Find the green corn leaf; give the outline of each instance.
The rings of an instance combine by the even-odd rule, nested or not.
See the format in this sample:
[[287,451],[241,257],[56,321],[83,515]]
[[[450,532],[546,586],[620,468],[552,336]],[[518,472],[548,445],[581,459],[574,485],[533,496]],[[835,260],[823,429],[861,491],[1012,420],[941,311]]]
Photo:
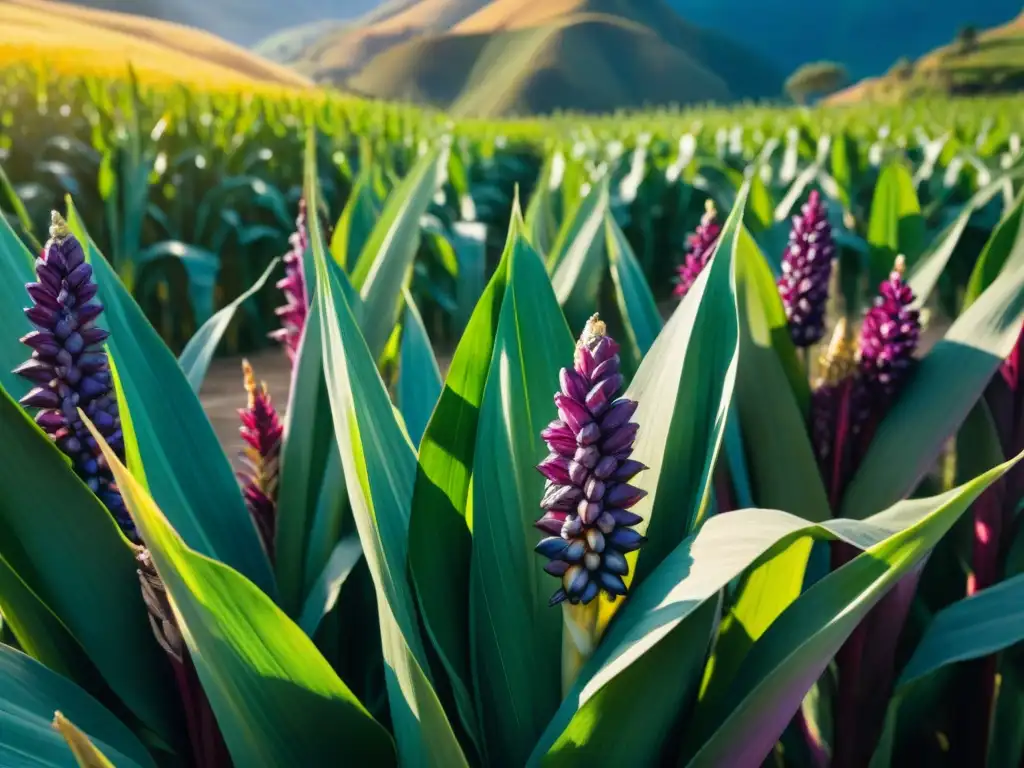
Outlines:
[[[8,203],[25,235],[34,248],[41,250],[42,246],[35,237],[31,220],[27,210],[15,190],[1,164],[0,167],[0,187],[7,199]],[[0,224],[0,229],[10,229],[7,223],[0,206],[0,219],[5,219]]]
[[[703,521],[709,511],[711,475],[723,439],[726,417],[733,396],[739,349],[734,268],[748,186],[741,187],[735,206],[724,226],[714,254],[649,351],[625,395],[639,403],[634,419],[639,426],[633,457],[648,467],[636,480],[649,493],[632,510],[645,519],[637,528],[650,539],[638,554],[626,557],[637,566],[626,583],[639,583],[672,549]],[[602,602],[602,614],[615,605]]]
[[59,711],[54,714],[53,728],[58,731],[70,749],[80,768],[117,768],[89,738],[86,734],[79,729]]
[[316,765],[326,754],[344,755],[358,764],[395,765],[395,756],[389,734],[373,720],[308,638],[258,587],[238,572],[190,549],[175,531],[149,494],[128,472],[85,416],[81,414],[104,454],[168,594],[174,614],[234,762],[240,765]]
[[309,637],[313,636],[322,619],[334,606],[345,581],[362,556],[362,549],[357,535],[351,535],[338,542],[319,577],[308,593],[299,624]]
[[944,338],[918,364],[895,404],[880,425],[864,459],[845,493],[841,509],[843,516],[862,518],[908,495],[929,469],[947,440],[952,437],[984,390],[992,376],[1012,350],[1019,336],[1024,317],[1024,245],[1022,241],[1009,256],[1001,279],[993,283],[952,325]]
[[[143,746],[129,729],[95,699],[73,683],[16,650],[0,644],[0,733],[0,764],[10,768],[75,768],[83,763],[77,760],[74,749],[62,734],[68,732],[63,726],[69,717],[77,724],[76,738],[91,740],[93,750],[101,750],[117,768],[155,768],[156,764]],[[54,728],[55,720],[62,725],[61,731]]]
[[750,178],[750,188],[745,212],[744,225],[754,233],[769,229],[774,225],[775,204],[770,191],[760,175],[755,172]]
[[[103,688],[83,658],[82,649],[113,691],[148,725],[167,739],[172,730],[171,710],[162,692],[172,685],[166,663],[154,640],[140,591],[132,549],[105,508],[74,473],[64,455],[5,392],[0,394],[0,489],[0,527],[5,532],[0,541],[0,604],[17,633],[25,632],[26,650],[40,651],[39,660],[63,662],[79,682],[93,689],[96,684]],[[37,633],[48,630],[54,632],[48,638]]]
[[583,200],[573,216],[566,222],[563,233],[550,257],[551,283],[559,304],[563,309],[571,327],[581,329],[598,305],[599,294],[607,267],[604,221],[609,212],[608,182],[605,177]]
[[402,289],[405,305],[402,336],[399,353],[399,370],[396,395],[396,402],[414,446],[419,444],[442,391],[442,379],[429,337],[414,301],[407,288]]
[[882,169],[875,187],[868,225],[867,239],[871,247],[870,258],[870,274],[871,286],[882,282],[891,270],[896,256],[900,254],[905,256],[909,269],[914,266],[923,248],[925,239],[925,226],[911,174],[904,163],[898,160],[890,160]]
[[472,491],[473,547],[470,575],[470,632],[474,683],[489,760],[498,765],[521,765],[559,700],[560,613],[547,605],[558,583],[542,571],[543,559],[531,553],[539,538],[534,527],[545,478],[534,468],[548,452],[538,434],[556,412],[551,398],[559,387],[559,368],[573,364],[573,341],[540,258],[523,237],[515,212],[506,246],[507,282],[499,311],[489,369],[480,408],[473,462]]
[[87,686],[94,682],[93,668],[84,651],[61,621],[7,562],[0,553],[0,618],[7,633],[15,639],[19,648],[54,671]]
[[181,354],[178,361],[195,393],[199,393],[219,342],[228,328],[235,314],[242,304],[262,289],[281,259],[274,259],[262,275],[250,288],[204,323],[188,342]]
[[239,569],[270,594],[275,593],[273,574],[239,490],[237,480],[199,400],[178,363],[90,239],[68,197],[68,225],[82,244],[94,271],[105,311],[100,320],[111,333],[108,346],[117,366],[127,408],[137,438],[149,491],[170,514],[173,526],[195,550]]
[[[323,368],[322,341],[318,305],[314,300],[310,307],[296,358],[286,414],[279,489],[275,566],[282,607],[294,618],[300,615],[309,590],[320,576],[340,538],[342,519],[347,503],[344,473],[332,425],[323,416],[330,408]],[[304,183],[308,210],[319,210],[322,198],[318,180],[313,168],[306,168]],[[362,316],[361,300],[339,266],[332,260],[327,266],[341,283],[346,298],[358,316]],[[312,246],[304,252],[303,263],[308,296],[314,296],[317,278]],[[323,237],[318,226],[316,236],[311,229],[308,237]],[[319,245],[326,251],[326,245],[322,240]]]
[[[744,438],[753,499],[760,506],[786,510],[808,521],[819,522],[830,517],[829,503],[807,433],[806,421],[782,360],[795,360],[786,317],[767,263],[750,237],[744,233],[736,249],[737,288],[741,338],[737,379],[737,413]],[[793,542],[788,550],[745,575],[723,620],[701,697],[705,705],[722,696],[753,643],[802,592],[812,543],[806,539]],[[806,378],[799,378],[799,386],[806,387]]]
[[31,331],[33,327],[24,315],[24,308],[31,306],[31,299],[25,289],[25,284],[36,280],[33,269],[34,258],[10,227],[3,215],[0,215],[0,328],[6,329],[0,337],[0,385],[16,398],[23,396],[31,387],[29,382],[11,371],[30,357],[32,351],[19,341],[20,337]]
[[486,226],[478,222],[455,222],[450,239],[458,262],[458,271],[456,283],[456,293],[458,308],[454,316],[455,327],[459,333],[463,332],[487,282],[486,274],[487,262]]
[[649,350],[663,327],[663,321],[641,267],[626,237],[609,211],[605,219],[606,250],[617,303],[628,339],[623,339],[620,343],[628,342],[630,347],[639,353],[639,358],[634,361],[634,370],[638,367],[643,357]]
[[[550,252],[544,255],[560,305],[565,302],[579,274],[583,273],[583,266],[603,257],[599,244],[604,213],[608,206],[608,193],[606,178],[592,188],[589,195],[576,206],[562,224]],[[567,259],[571,263],[560,278],[556,276]]]
[[906,279],[915,294],[918,305],[924,305],[930,297],[969,223],[971,216],[979,209],[984,207],[1002,188],[1004,180],[1000,179],[988,185],[973,196],[964,206],[958,217],[942,231],[908,271]]
[[969,279],[964,298],[963,311],[970,307],[996,279],[1003,269],[1009,259],[1011,254],[1017,252],[1024,237],[1024,230],[1021,226],[1021,218],[1024,213],[1024,191],[1014,202],[1012,207],[1004,216],[990,236],[976,262]]
[[840,200],[845,210],[852,213],[854,181],[858,168],[858,162],[856,145],[845,131],[841,131],[834,135],[830,149],[829,166],[831,175],[837,184]]
[[420,220],[427,209],[437,186],[439,169],[446,158],[448,149],[434,148],[419,159],[402,182],[389,196],[379,220],[361,253],[351,276],[353,286],[358,289],[365,304],[365,316],[375,320],[363,330],[370,350],[376,355],[380,353],[390,336],[401,305],[400,292],[416,254],[420,237]]
[[416,469],[415,453],[395,413],[371,353],[345,297],[338,275],[329,269],[320,238],[318,220],[311,218],[311,233],[317,270],[317,293],[325,371],[335,431],[360,540],[376,588],[388,692],[398,752],[403,765],[466,765],[466,760],[429,679],[428,666],[416,618],[414,601],[407,578],[408,520]]
[[[318,304],[314,302],[310,307],[295,363],[284,424],[284,439],[281,458],[281,472],[277,502],[278,516],[275,544],[275,569],[282,608],[293,617],[297,616],[304,600],[305,572],[307,553],[314,544],[311,533],[319,495],[327,473],[341,473],[340,457],[335,449],[331,425],[323,416],[329,404],[323,370],[322,344]],[[329,552],[337,540],[317,542]]]
[[561,180],[552,180],[552,171],[555,163],[561,162],[564,168],[564,157],[556,153],[548,156],[542,168],[537,186],[531,198],[525,214],[525,233],[532,246],[546,259],[551,253],[557,239],[560,225],[556,209],[555,193],[558,189]]
[[360,170],[345,207],[334,229],[330,245],[330,252],[336,262],[348,272],[356,267],[357,261],[377,223],[380,213],[380,203],[373,188],[373,165],[367,165]]
[[[722,709],[721,726],[710,735],[687,765],[693,766],[758,764],[766,757],[797,710],[804,697],[855,627],[890,589],[921,562],[975,499],[1019,460],[1020,456],[939,497],[901,502],[886,512],[907,526],[870,546],[852,561],[819,581],[800,597],[771,625],[744,660]],[[830,523],[832,530],[865,530],[854,521],[836,520]]]
[[162,241],[147,247],[135,256],[133,269],[138,276],[146,265],[153,264],[166,259],[175,260],[181,264],[188,276],[188,296],[197,326],[205,323],[213,316],[215,288],[220,269],[221,261],[217,254],[197,246],[179,241]]
[[902,702],[916,685],[946,666],[996,653],[1024,640],[1024,575],[1018,575],[944,608],[933,618],[898,679],[887,710],[884,730],[871,762],[872,768],[887,768],[891,763]]
[[[410,568],[424,625],[449,678],[464,729],[475,734],[475,713],[471,695],[469,585],[472,542],[471,483],[482,401],[493,354],[501,307],[506,293],[511,248],[507,248],[474,311],[456,349],[440,398],[421,441],[409,529],[409,558]],[[512,220],[512,231],[519,231],[517,206]]]
[[[903,503],[865,521],[832,519],[815,524],[781,511],[766,509],[747,509],[716,515],[680,545],[631,594],[536,747],[529,764],[590,765],[598,759],[609,764],[656,763],[668,731],[696,692],[695,684],[710,641],[708,612],[713,620],[719,593],[740,575],[789,550],[794,543],[809,537],[819,540],[841,539],[865,550],[913,527],[953,495],[939,498]],[[708,762],[699,765],[735,765],[760,764],[753,762]],[[703,715],[698,705],[696,722],[715,722],[715,718]],[[623,713],[619,703],[624,697],[635,705]],[[658,701],[661,706],[637,707],[636,702]],[[687,729],[689,740],[704,734]],[[794,712],[804,694],[795,696]],[[775,733],[781,732],[792,712]]]

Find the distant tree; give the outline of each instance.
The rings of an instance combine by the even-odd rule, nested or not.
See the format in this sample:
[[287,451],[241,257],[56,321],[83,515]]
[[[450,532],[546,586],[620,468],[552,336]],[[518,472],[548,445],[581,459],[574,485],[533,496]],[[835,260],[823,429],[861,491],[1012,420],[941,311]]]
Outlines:
[[902,57],[894,63],[890,70],[890,75],[895,79],[901,81],[908,81],[913,77],[915,70],[915,64],[907,57]]
[[959,54],[966,54],[975,50],[978,45],[978,31],[976,26],[972,25],[964,25],[959,30],[956,38],[955,45],[956,49]]
[[819,61],[806,64],[797,69],[787,80],[785,84],[786,93],[797,103],[804,104],[814,97],[819,97],[831,94],[843,87],[849,80],[846,68],[840,63],[828,61]]

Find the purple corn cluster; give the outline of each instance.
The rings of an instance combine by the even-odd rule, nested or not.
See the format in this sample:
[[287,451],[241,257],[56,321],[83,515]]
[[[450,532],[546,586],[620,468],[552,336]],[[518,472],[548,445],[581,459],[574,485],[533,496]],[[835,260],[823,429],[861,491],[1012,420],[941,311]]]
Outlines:
[[876,415],[887,411],[909,375],[921,330],[919,311],[912,308],[915,298],[912,290],[903,278],[905,267],[904,256],[898,256],[887,280],[881,284],[875,303],[864,318],[859,339],[859,376],[867,407]]
[[782,274],[777,286],[785,308],[793,341],[797,347],[808,347],[818,342],[824,335],[825,317],[835,246],[825,207],[817,190],[812,190],[808,201],[803,207],[800,215],[794,216],[789,242],[782,261]]
[[248,509],[256,525],[269,558],[273,561],[276,530],[276,502],[283,427],[264,383],[257,386],[252,368],[248,361],[243,361],[244,384],[248,397],[247,407],[238,411],[241,421],[240,434],[246,445],[242,455],[246,470],[239,475],[243,488],[243,495]]
[[304,273],[304,255],[309,243],[307,227],[307,211],[305,199],[299,201],[299,211],[296,221],[296,231],[288,238],[291,248],[284,258],[285,276],[275,284],[285,296],[286,303],[277,309],[276,313],[282,324],[281,328],[272,332],[269,336],[283,345],[290,361],[294,364],[302,334],[308,315],[309,300]]
[[893,404],[911,372],[921,329],[918,310],[913,308],[915,296],[903,277],[905,266],[904,257],[898,256],[889,278],[881,284],[874,304],[865,315],[857,342],[855,358],[846,337],[845,322],[839,325],[822,365],[823,374],[812,395],[810,424],[812,439],[834,509],[838,503],[845,484],[865,453],[876,428]]
[[615,399],[623,384],[617,343],[607,335],[605,326],[596,315],[590,318],[576,346],[574,367],[560,370],[560,390],[554,397],[559,416],[540,433],[551,453],[536,467],[547,479],[540,507],[546,511],[535,526],[547,535],[535,549],[549,560],[544,569],[563,583],[549,601],[552,606],[567,600],[573,604],[590,604],[602,591],[613,599],[628,592],[623,577],[629,572],[625,554],[641,547],[647,540],[632,528],[643,518],[628,510],[647,494],[628,482],[646,467],[631,457],[638,424],[630,422],[638,403],[626,398]]
[[103,345],[109,333],[96,324],[104,308],[96,298],[98,288],[80,243],[68,230],[66,223],[55,210],[51,215],[50,237],[35,265],[37,281],[25,286],[34,304],[24,312],[35,328],[20,340],[33,350],[31,358],[14,371],[36,385],[20,401],[25,408],[37,408],[36,422],[72,460],[75,471],[105,505],[128,537],[138,542],[137,533],[109,468],[96,442],[79,416],[78,409],[84,411],[114,451],[123,457],[123,438],[109,361]]
[[677,269],[678,276],[674,292],[675,297],[681,299],[687,294],[710,259],[713,254],[722,230],[714,204],[709,198],[705,205],[705,212],[699,224],[687,240],[687,252],[683,263]]

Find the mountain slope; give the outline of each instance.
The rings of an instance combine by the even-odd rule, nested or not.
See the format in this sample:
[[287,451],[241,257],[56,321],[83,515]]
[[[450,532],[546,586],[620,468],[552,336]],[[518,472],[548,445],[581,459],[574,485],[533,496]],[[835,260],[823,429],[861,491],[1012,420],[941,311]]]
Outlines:
[[374,57],[402,43],[430,33],[444,32],[484,6],[488,0],[396,0],[382,6],[375,12],[352,25],[320,36],[307,47],[294,61],[295,67],[321,81],[340,83],[355,75]]
[[72,4],[103,10],[127,13],[183,24],[211,32],[227,40],[246,46],[251,46],[264,39],[289,27],[327,20],[354,19],[374,9],[380,4],[379,0],[69,0]]
[[[439,33],[408,35],[404,41],[399,37],[354,74],[347,74],[343,83],[354,91],[382,98],[411,100],[449,108],[460,114],[476,116],[547,113],[556,110],[605,111],[622,107],[776,97],[781,91],[781,74],[765,61],[722,36],[688,24],[660,0],[492,0]],[[445,4],[444,0],[423,0],[405,11],[406,16]],[[447,0],[447,6],[458,5],[461,14],[472,4],[466,0]],[[393,29],[402,29],[401,13],[389,19]]]
[[262,84],[302,88],[311,86],[311,82],[292,71],[264,60],[247,51],[205,32],[174,24],[136,16],[88,9],[45,0],[0,0],[0,60],[43,59],[52,67],[80,67],[89,71],[116,71],[123,74],[129,60],[142,75],[210,85]]
[[864,80],[830,97],[827,102],[836,104],[849,103],[865,100],[900,100],[909,96],[940,93],[949,94],[974,94],[1024,91],[1024,11],[1010,22],[979,33],[975,45],[966,51],[955,44],[945,45],[921,57],[909,67],[895,67],[883,76]]
[[982,28],[1002,23],[1021,12],[1021,0],[986,0],[970,3],[958,0],[834,0],[810,4],[807,0],[772,0],[771,4],[757,0],[668,0],[671,6],[685,18],[698,25],[727,34],[735,41],[773,60],[788,74],[805,62],[825,59],[843,62],[855,79],[882,74],[901,56],[917,57],[953,39],[960,27],[969,24]]

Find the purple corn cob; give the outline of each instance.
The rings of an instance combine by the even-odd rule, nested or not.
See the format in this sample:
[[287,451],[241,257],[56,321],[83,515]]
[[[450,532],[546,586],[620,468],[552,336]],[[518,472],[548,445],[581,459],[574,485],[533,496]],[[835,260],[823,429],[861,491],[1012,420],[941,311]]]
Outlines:
[[796,347],[806,347],[818,342],[824,334],[824,320],[835,247],[825,207],[817,190],[812,190],[807,203],[803,206],[801,215],[794,216],[790,239],[782,261],[783,274],[777,285],[786,311],[791,335]]
[[307,228],[307,213],[305,199],[299,201],[299,212],[296,222],[296,231],[288,238],[292,249],[284,256],[285,276],[275,284],[285,296],[286,303],[277,309],[276,313],[282,324],[281,328],[272,332],[269,336],[283,345],[290,361],[294,364],[303,330],[308,316],[309,299],[304,276],[304,255],[309,243]]
[[865,405],[876,419],[880,419],[889,408],[909,375],[921,330],[918,310],[910,308],[915,299],[912,289],[904,280],[905,261],[903,256],[898,256],[888,279],[881,284],[874,306],[866,313],[861,329],[859,343],[859,368],[861,387],[866,399]]
[[95,325],[104,308],[95,298],[98,288],[80,243],[69,232],[65,221],[55,210],[51,215],[50,237],[35,265],[37,281],[25,286],[35,305],[24,311],[35,329],[20,340],[33,350],[31,359],[13,371],[37,385],[20,400],[22,407],[39,409],[34,420],[71,459],[76,473],[105,505],[127,536],[137,542],[138,536],[110,470],[96,442],[79,416],[78,409],[84,411],[113,450],[122,458],[124,453],[123,437],[109,361],[103,345],[109,333]]
[[247,407],[238,411],[242,423],[240,433],[246,445],[243,456],[247,471],[239,474],[243,487],[243,495],[250,513],[256,525],[269,558],[273,561],[276,530],[276,501],[283,427],[264,383],[257,386],[252,368],[248,361],[243,361],[244,384],[248,397]]
[[681,299],[686,295],[710,259],[716,247],[722,228],[717,219],[717,212],[713,203],[709,198],[705,205],[705,213],[695,231],[687,239],[687,251],[683,264],[677,267],[678,278],[674,291],[674,297]]
[[618,347],[596,314],[589,319],[576,347],[574,368],[560,370],[561,389],[554,398],[560,416],[540,433],[551,451],[537,468],[548,479],[540,506],[546,512],[534,525],[549,536],[540,542],[535,550],[549,559],[544,570],[563,581],[549,602],[553,606],[567,599],[573,604],[589,604],[602,591],[613,599],[628,592],[623,577],[629,572],[625,554],[641,547],[647,540],[632,528],[642,519],[628,510],[647,494],[627,483],[646,466],[630,458],[638,425],[629,421],[638,404],[626,398],[614,399],[624,383],[619,368]]

